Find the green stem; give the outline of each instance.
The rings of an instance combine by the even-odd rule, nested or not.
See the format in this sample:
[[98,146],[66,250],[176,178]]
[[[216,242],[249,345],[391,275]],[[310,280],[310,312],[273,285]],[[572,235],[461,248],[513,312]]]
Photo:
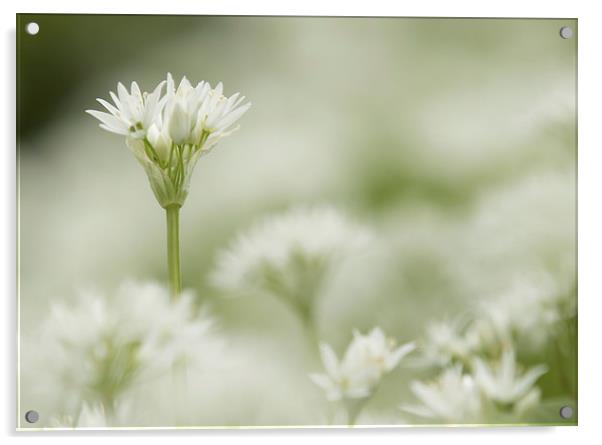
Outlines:
[[362,399],[347,399],[344,403],[345,408],[347,415],[348,426],[351,427],[355,426],[358,418],[368,398],[364,398]]
[[172,301],[176,301],[180,295],[182,286],[181,283],[180,257],[179,234],[179,214],[180,206],[174,204],[166,207],[167,237],[167,252],[168,270],[171,292]]

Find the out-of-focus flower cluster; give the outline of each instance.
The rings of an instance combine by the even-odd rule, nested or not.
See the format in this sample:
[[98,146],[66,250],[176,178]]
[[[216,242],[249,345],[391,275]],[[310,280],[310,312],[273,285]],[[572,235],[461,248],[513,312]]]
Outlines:
[[212,283],[218,288],[230,294],[246,294],[254,292],[267,293],[281,298],[290,305],[306,320],[311,322],[313,306],[322,286],[339,263],[349,255],[360,252],[368,246],[373,237],[370,230],[349,220],[342,213],[332,206],[296,207],[282,214],[269,217],[242,233],[225,249],[218,254],[215,268],[211,276]]
[[460,364],[454,364],[444,368],[435,380],[429,382],[413,381],[410,385],[412,391],[420,403],[419,405],[402,404],[402,410],[424,419],[429,419],[436,422],[463,423],[477,424],[499,421],[506,418],[510,421],[518,421],[523,414],[537,405],[540,397],[540,391],[535,385],[536,380],[546,372],[547,368],[541,364],[523,372],[518,369],[514,351],[508,348],[497,362],[489,362],[474,357],[472,364],[473,372],[465,372]]
[[550,369],[542,364],[527,368],[518,361],[516,350],[525,353],[542,352],[551,347],[568,362],[574,359],[570,350],[562,350],[556,347],[558,336],[565,336],[576,315],[573,295],[570,290],[560,286],[550,277],[538,276],[537,280],[531,282],[517,281],[506,291],[495,298],[480,304],[472,317],[445,322],[434,322],[427,326],[425,339],[421,346],[422,357],[425,364],[435,365],[442,371],[435,380],[427,383],[416,381],[412,382],[411,389],[422,405],[404,405],[404,410],[421,417],[439,421],[462,423],[484,423],[506,418],[513,422],[539,405],[541,393],[535,382]]
[[[60,398],[56,403],[59,411],[52,422],[60,424],[95,426],[115,425],[127,420],[126,413],[127,396],[145,383],[169,373],[173,368],[181,365],[195,371],[216,362],[222,344],[212,332],[213,321],[205,315],[197,315],[192,303],[193,295],[187,292],[176,302],[170,302],[169,294],[162,286],[151,283],[126,282],[110,297],[93,293],[85,293],[73,304],[55,302],[47,319],[39,331],[39,364],[46,371],[39,383],[41,392],[48,391]],[[92,419],[103,421],[93,425]]]

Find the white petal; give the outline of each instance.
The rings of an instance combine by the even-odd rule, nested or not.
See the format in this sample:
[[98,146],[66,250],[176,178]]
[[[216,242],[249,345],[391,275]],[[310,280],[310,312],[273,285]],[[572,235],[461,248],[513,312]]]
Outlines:
[[229,127],[235,122],[252,106],[250,102],[233,111],[226,115],[224,118],[217,122],[216,127],[221,131],[225,130]]
[[185,105],[178,100],[174,103],[173,108],[169,117],[168,130],[169,135],[175,144],[179,145],[184,143],[189,139],[190,135],[189,117],[186,112]]
[[109,132],[110,132],[121,135],[128,136],[129,134],[130,133],[126,130],[117,129],[106,125],[101,123],[100,125],[99,123],[99,127]]
[[166,82],[167,82],[166,94],[172,95],[175,94],[175,87],[173,78],[171,74],[172,73],[167,73],[167,78]]
[[333,350],[328,344],[322,343],[320,346],[320,353],[323,364],[327,373],[331,376],[339,376],[339,365],[337,356]]
[[102,105],[112,114],[117,117],[119,117],[119,110],[114,106],[108,102],[103,99],[99,98],[95,99]]
[[411,405],[401,405],[400,409],[414,415],[421,417],[430,418],[434,418],[435,414],[427,408],[423,406]]
[[325,390],[329,390],[332,388],[333,384],[332,380],[326,375],[325,374],[321,374],[311,373],[313,374],[309,374],[309,377],[312,381],[314,383],[318,386]]
[[141,98],[142,96],[142,94],[138,84],[136,83],[138,82],[133,81],[131,84],[131,94]]
[[536,381],[539,377],[546,373],[548,369],[545,365],[538,365],[528,370],[518,381],[513,389],[516,397],[520,397],[528,391]]
[[122,105],[121,102],[117,96],[113,91],[110,91],[110,95],[117,108],[121,110]]
[[387,358],[386,363],[386,367],[387,371],[391,370],[397,366],[403,357],[404,357],[411,352],[416,348],[414,343],[408,343],[401,346],[391,353]]
[[124,85],[120,82],[118,84],[118,89],[117,87],[119,99],[122,104],[128,102],[130,96],[127,90]]
[[86,112],[99,120],[108,127],[115,130],[123,131],[125,130],[127,132],[128,127],[126,123],[112,115],[111,114],[95,110],[86,110]]

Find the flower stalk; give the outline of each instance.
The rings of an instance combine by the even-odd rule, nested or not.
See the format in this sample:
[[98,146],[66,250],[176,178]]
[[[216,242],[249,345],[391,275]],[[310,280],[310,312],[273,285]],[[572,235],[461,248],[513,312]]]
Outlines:
[[239,127],[235,124],[250,107],[251,103],[244,103],[245,97],[237,93],[229,97],[223,96],[223,85],[219,82],[215,88],[203,80],[194,87],[184,76],[177,87],[169,73],[166,80],[159,83],[152,92],[142,92],[137,82],[132,82],[130,91],[120,82],[117,87],[117,94],[110,92],[113,104],[103,99],[96,99],[107,111],[87,110],[88,113],[100,121],[100,127],[110,132],[125,136],[126,144],[146,172],[152,190],[160,206],[166,209],[167,237],[167,260],[172,302],[177,301],[182,289],[180,263],[179,228],[179,211],[188,195],[192,173],[199,158],[210,151],[221,139],[229,135]]
[[179,222],[179,218],[180,206],[176,205],[171,205],[166,208],[167,242],[167,258],[171,300],[176,302],[182,290],[182,282],[180,264]]

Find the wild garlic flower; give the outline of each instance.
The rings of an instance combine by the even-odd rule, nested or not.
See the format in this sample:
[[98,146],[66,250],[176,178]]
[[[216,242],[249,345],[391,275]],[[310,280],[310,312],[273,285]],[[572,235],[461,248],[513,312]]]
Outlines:
[[404,405],[400,408],[409,413],[423,418],[450,423],[477,423],[481,418],[482,409],[480,392],[472,376],[463,373],[462,365],[455,365],[445,369],[434,381],[426,383],[419,381],[411,381],[410,388],[422,405]]
[[390,372],[397,367],[401,360],[415,348],[414,343],[408,343],[396,348],[394,339],[387,338],[381,329],[376,327],[366,336],[355,330],[353,334],[353,339],[346,351],[342,361],[339,361],[334,351],[328,344],[322,343],[319,348],[326,374],[310,374],[310,379],[325,391],[327,399],[331,401],[350,399],[364,399],[371,396],[385,374]]
[[428,326],[422,351],[427,362],[440,366],[445,366],[451,363],[459,363],[470,369],[473,362],[472,358],[479,354],[484,354],[495,357],[508,348],[518,344],[527,351],[539,350],[554,337],[562,323],[575,314],[574,293],[546,280],[532,281],[517,281],[505,292],[480,304],[475,311],[474,317],[462,326],[457,323],[437,322]]
[[325,279],[334,266],[348,254],[356,252],[366,247],[372,238],[371,233],[363,227],[351,222],[332,206],[316,206],[314,207],[297,207],[285,213],[267,218],[240,235],[224,250],[218,253],[216,264],[210,278],[213,284],[218,288],[229,293],[263,292],[285,299],[305,317],[310,317],[313,301]]
[[[229,97],[223,96],[223,86],[220,82],[214,89],[205,81],[198,83],[194,88],[185,76],[176,88],[173,78],[169,73],[166,81],[162,81],[151,93],[142,92],[136,82],[132,82],[129,93],[123,84],[119,83],[117,89],[118,94],[110,93],[114,105],[102,99],[96,99],[108,112],[92,110],[86,111],[101,122],[100,127],[106,130],[126,137],[126,143],[146,172],[152,189],[161,207],[182,206],[187,196],[192,172],[200,156],[208,152],[223,138],[237,129],[234,124],[251,107],[250,103],[243,104],[245,98],[238,93]],[[164,86],[167,90],[162,94]]]
[[61,394],[61,412],[73,413],[84,402],[101,406],[108,413],[113,413],[121,399],[139,383],[145,382],[170,372],[174,364],[184,362],[192,369],[213,361],[219,352],[220,344],[210,332],[213,323],[207,317],[193,317],[192,295],[185,292],[177,302],[171,302],[167,290],[157,284],[142,284],[130,282],[122,285],[113,297],[85,293],[73,304],[53,303],[49,316],[41,328],[40,350],[44,354],[42,364],[46,378],[41,385]]
[[475,358],[473,364],[473,372],[476,384],[489,400],[493,401],[500,408],[504,410],[520,407],[535,402],[539,399],[539,389],[533,386],[538,378],[548,371],[544,364],[533,367],[522,373],[518,371],[514,350],[508,347],[503,353],[498,363],[489,364],[479,358]]
[[517,282],[506,291],[493,300],[484,303],[481,308],[480,328],[484,337],[488,337],[490,342],[494,341],[510,344],[517,339],[521,339],[524,344],[536,349],[541,348],[549,338],[553,337],[560,322],[571,316],[573,309],[567,309],[574,300],[574,293],[567,291],[560,291],[552,285]]
[[66,415],[54,417],[49,420],[49,426],[52,428],[104,428],[109,426],[112,424],[107,419],[104,407],[100,404],[90,405],[84,402],[81,410],[75,418],[69,415]]
[[423,347],[423,353],[428,362],[443,367],[453,363],[468,364],[474,352],[477,351],[480,345],[480,339],[474,330],[465,327],[463,328],[456,323],[442,322],[435,322],[427,326],[426,340]]

